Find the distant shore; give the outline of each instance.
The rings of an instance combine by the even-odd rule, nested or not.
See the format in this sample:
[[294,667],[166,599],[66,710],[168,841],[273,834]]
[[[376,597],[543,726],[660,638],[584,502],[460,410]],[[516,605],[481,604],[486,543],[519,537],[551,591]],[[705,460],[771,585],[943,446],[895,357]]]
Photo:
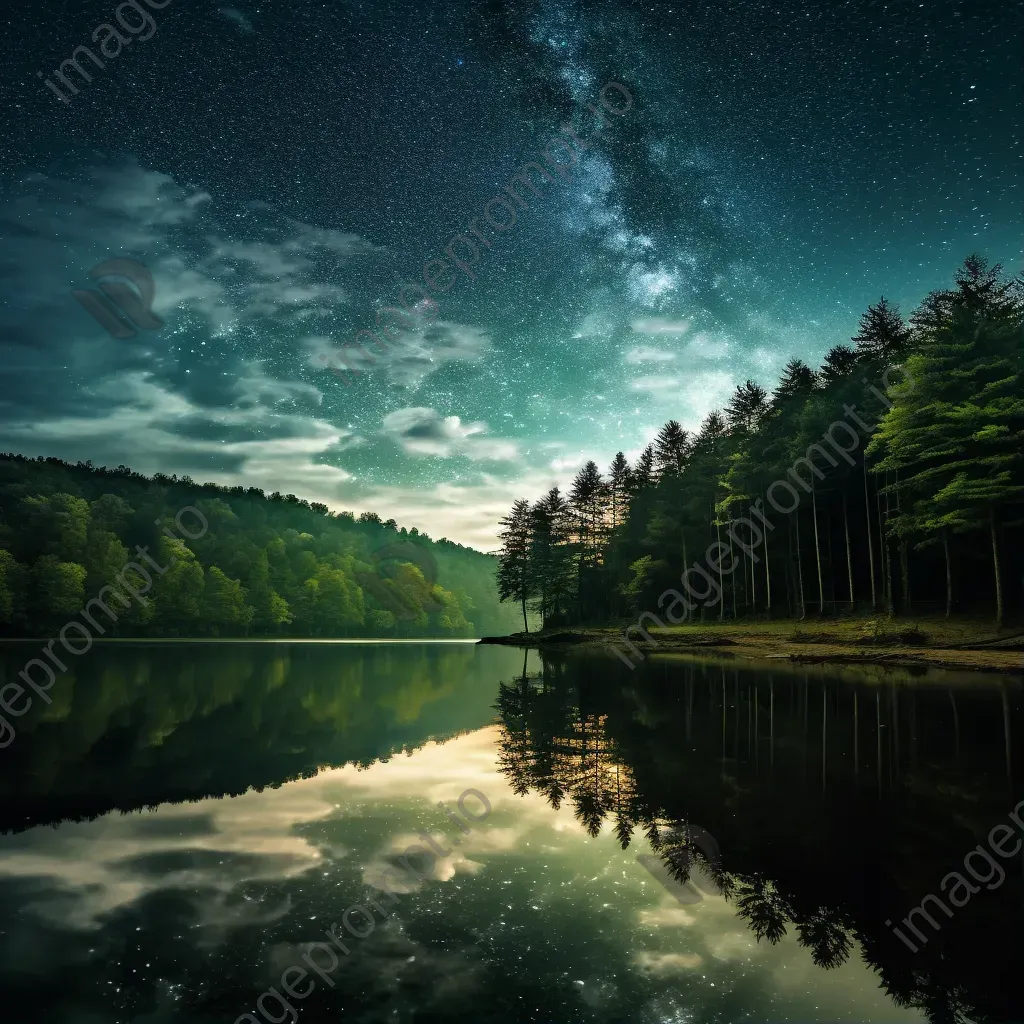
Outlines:
[[[1024,674],[1024,627],[996,632],[990,623],[974,620],[862,618],[826,620],[780,620],[684,625],[650,630],[651,644],[633,630],[633,644],[646,657],[685,653],[755,660],[773,660],[799,664],[892,665]],[[627,651],[622,626],[555,628],[529,634],[519,633],[504,637],[484,637],[480,642],[558,651]]]
[[[401,643],[417,644],[430,643],[444,643],[475,644],[481,641],[476,638],[425,637],[419,638],[358,637],[332,638],[256,637],[116,637],[94,638],[93,642],[99,644],[130,644],[147,643],[162,644],[177,643],[200,644],[204,643],[221,644],[231,643],[242,644],[272,643],[277,644],[336,644]],[[0,639],[0,644],[46,644],[50,637],[25,638],[7,637]]]

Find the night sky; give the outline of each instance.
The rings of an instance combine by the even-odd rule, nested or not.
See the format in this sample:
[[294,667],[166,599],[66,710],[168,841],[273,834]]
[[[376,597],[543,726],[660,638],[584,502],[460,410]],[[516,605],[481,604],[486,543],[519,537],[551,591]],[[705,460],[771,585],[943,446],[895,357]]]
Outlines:
[[[861,312],[884,293],[908,314],[928,290],[944,285],[972,249],[1022,270],[1020,5],[947,2],[484,2],[270,2],[243,6],[176,0],[150,12],[155,33],[126,5],[123,22],[140,30],[101,70],[82,58],[93,79],[64,104],[40,80],[115,18],[112,1],[43,2],[5,8],[0,292],[0,449],[279,490],[493,549],[497,520],[513,501],[567,482],[588,457],[605,467],[619,448],[634,457],[668,417],[693,427],[748,376],[770,388],[791,356],[817,364],[830,346],[850,340]],[[438,298],[434,323],[409,324],[400,340],[347,384],[320,359],[373,320],[470,222],[567,123],[587,145],[566,179],[543,184],[507,230],[484,229],[491,247]],[[113,339],[73,297],[96,264],[118,257],[150,268],[161,329]],[[632,109],[600,119],[588,107],[611,80],[629,91]]]

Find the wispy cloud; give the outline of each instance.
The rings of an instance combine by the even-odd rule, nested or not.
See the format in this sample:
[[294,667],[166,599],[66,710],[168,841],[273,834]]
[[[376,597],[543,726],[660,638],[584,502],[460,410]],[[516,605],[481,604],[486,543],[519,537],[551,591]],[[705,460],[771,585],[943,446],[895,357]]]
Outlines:
[[456,415],[443,417],[434,408],[420,407],[409,407],[390,413],[384,418],[382,426],[383,432],[397,442],[407,453],[445,458],[460,454],[474,460],[489,460],[504,461],[516,459],[519,453],[516,443],[487,437],[488,427],[485,422],[465,423]]
[[669,362],[676,359],[676,354],[662,350],[649,347],[637,347],[628,351],[625,355],[625,361],[630,364],[654,363]]
[[248,16],[243,12],[233,7],[223,7],[218,9],[217,14],[234,24],[239,31],[248,34],[253,34],[255,30]]
[[678,389],[681,385],[680,378],[673,376],[662,376],[650,375],[633,380],[630,385],[632,390],[637,391],[658,393]]
[[632,323],[632,330],[636,333],[652,335],[659,335],[680,336],[686,334],[691,325],[689,320],[673,319],[661,317],[635,319]]

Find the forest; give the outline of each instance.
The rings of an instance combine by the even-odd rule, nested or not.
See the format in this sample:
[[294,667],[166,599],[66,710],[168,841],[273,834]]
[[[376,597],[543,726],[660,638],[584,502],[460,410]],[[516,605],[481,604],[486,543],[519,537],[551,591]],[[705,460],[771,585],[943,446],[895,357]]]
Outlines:
[[[91,605],[95,636],[226,637],[459,637],[508,632],[516,621],[516,608],[500,605],[495,587],[495,558],[445,539],[437,540],[371,513],[330,512],[325,505],[253,488],[198,484],[189,478],[157,474],[150,479],[123,466],[111,469],[8,454],[0,456],[0,636],[49,636]],[[134,564],[153,578],[151,591],[144,588]],[[97,611],[93,600],[100,596],[113,615]]]
[[[1008,278],[1001,266],[971,254],[957,271],[951,288],[931,292],[907,319],[884,297],[865,311],[851,345],[835,345],[818,369],[792,358],[771,392],[751,379],[737,387],[724,409],[710,413],[694,433],[670,419],[632,466],[620,451],[604,476],[592,460],[576,476],[566,494],[555,487],[533,504],[519,499],[502,521],[498,576],[501,599],[538,610],[547,626],[605,623],[648,612],[672,623],[750,618],[809,618],[851,614],[988,616],[999,627],[1022,611],[1024,466],[1024,278]],[[718,587],[704,599],[664,605],[690,566],[699,566]]]

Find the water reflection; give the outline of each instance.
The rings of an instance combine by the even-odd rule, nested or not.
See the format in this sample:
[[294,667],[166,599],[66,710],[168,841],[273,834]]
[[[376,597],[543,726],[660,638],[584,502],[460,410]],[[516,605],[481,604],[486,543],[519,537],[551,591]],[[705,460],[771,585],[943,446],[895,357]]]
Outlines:
[[[56,683],[49,707],[39,702],[26,717],[17,720],[18,736],[0,755],[0,830],[95,816],[113,810],[129,811],[171,802],[234,794],[315,774],[321,766],[350,763],[366,766],[437,738],[446,738],[491,722],[495,674],[511,674],[523,662],[521,653],[503,648],[486,654],[470,643],[276,644],[126,644],[101,648]],[[15,680],[25,661],[23,644],[0,650],[0,685]]]
[[[365,1022],[446,1021],[899,1021],[951,1019],[955,1002],[998,1020],[1019,1019],[1008,973],[1022,952],[1010,926],[1021,897],[1019,877],[978,896],[915,959],[879,922],[916,904],[973,843],[973,832],[1005,819],[1020,712],[1017,689],[945,679],[913,690],[891,676],[852,681],[806,673],[753,673],[664,659],[627,678],[614,661],[552,660],[505,649],[439,645],[336,647],[261,644],[101,648],[43,717],[24,722],[0,772],[0,898],[0,991],[26,1020],[82,1024],[202,1024],[235,1021],[292,966],[426,833],[450,852],[397,888],[401,902],[344,956],[332,980],[292,1007],[303,1024],[353,1017]],[[487,796],[493,812],[465,835],[441,811],[471,786]],[[0,669],[16,676],[18,657],[2,657]]]
[[[546,659],[541,670],[500,687],[501,766],[516,793],[539,792],[556,808],[569,802],[578,821],[595,837],[607,823],[625,850],[640,833],[662,860],[665,872],[681,886],[688,882],[691,863],[698,862],[758,939],[775,944],[791,933],[822,969],[835,970],[859,947],[895,1006],[921,1008],[931,1021],[1020,1020],[1022,1001],[1012,981],[1024,957],[1019,924],[1024,891],[1024,857],[1008,865],[1009,879],[998,893],[986,892],[956,914],[916,955],[898,941],[884,922],[898,922],[1004,820],[1022,794],[1013,741],[1020,733],[1021,707],[1019,681],[949,673],[917,674],[877,668],[855,672],[745,669],[668,658],[656,659],[635,673],[576,657]],[[720,859],[709,860],[691,835],[695,824],[712,833],[721,849]]]

